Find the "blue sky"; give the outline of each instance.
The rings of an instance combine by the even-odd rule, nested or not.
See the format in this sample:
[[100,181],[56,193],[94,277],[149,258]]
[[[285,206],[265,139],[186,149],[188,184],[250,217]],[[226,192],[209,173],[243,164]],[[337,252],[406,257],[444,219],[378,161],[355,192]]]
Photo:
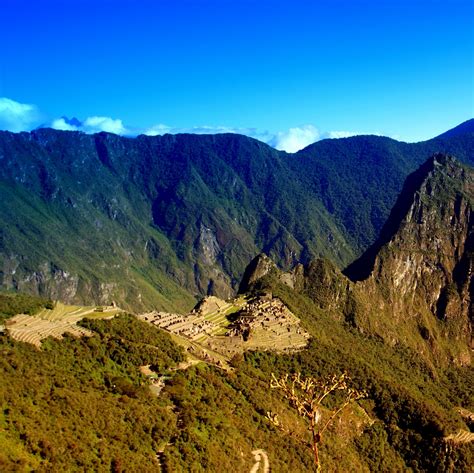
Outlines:
[[[16,131],[43,124],[94,131],[104,129],[125,134],[188,131],[238,131],[255,136],[277,147],[292,150],[319,138],[357,133],[378,133],[408,141],[430,138],[474,116],[474,9],[472,0],[351,1],[343,0],[303,1],[193,0],[1,0],[0,127]],[[61,116],[78,117],[82,124],[73,126],[58,120]]]

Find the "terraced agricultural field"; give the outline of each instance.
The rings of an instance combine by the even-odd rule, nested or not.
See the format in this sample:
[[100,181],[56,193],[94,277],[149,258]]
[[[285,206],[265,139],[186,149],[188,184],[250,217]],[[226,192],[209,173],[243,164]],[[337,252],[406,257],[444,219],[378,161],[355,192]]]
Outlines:
[[202,336],[196,339],[196,341],[202,342],[206,340],[211,336],[217,336],[226,334],[231,323],[229,319],[230,315],[239,311],[243,308],[246,302],[245,297],[240,297],[228,302],[227,302],[218,309],[211,312],[205,312],[201,314],[204,320],[213,324],[213,328]]
[[242,309],[234,321],[228,325],[225,336],[214,336],[206,340],[206,345],[218,352],[225,354],[229,357],[247,350],[269,350],[281,352],[301,349],[307,345],[309,336],[300,326],[300,321],[279,299],[266,297],[243,301]]
[[451,442],[455,444],[469,443],[474,442],[474,433],[469,431],[460,429],[457,433],[453,434],[448,435],[450,436],[445,437],[445,440]]
[[77,325],[77,322],[86,317],[93,318],[112,318],[122,310],[116,307],[96,308],[98,307],[70,306],[57,302],[52,310],[44,309],[34,315],[19,314],[9,319],[6,325],[7,331],[14,339],[35,345],[40,349],[42,341],[50,336],[60,339],[66,333],[76,336],[91,336],[92,332]]
[[212,296],[205,299],[199,304],[197,308],[190,313],[185,315],[160,312],[154,312],[138,315],[139,318],[153,324],[174,334],[180,335],[197,342],[202,343],[210,337],[226,334],[230,324],[229,315],[239,311],[244,307],[246,300],[242,297],[236,298],[230,302],[226,302]]

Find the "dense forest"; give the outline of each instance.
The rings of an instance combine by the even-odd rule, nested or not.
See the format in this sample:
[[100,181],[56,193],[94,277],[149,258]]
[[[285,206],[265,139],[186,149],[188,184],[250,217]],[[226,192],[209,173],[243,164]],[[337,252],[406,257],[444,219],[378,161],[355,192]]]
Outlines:
[[20,313],[32,315],[44,308],[52,308],[54,303],[53,301],[43,298],[26,294],[10,292],[0,292],[0,323],[13,316]]

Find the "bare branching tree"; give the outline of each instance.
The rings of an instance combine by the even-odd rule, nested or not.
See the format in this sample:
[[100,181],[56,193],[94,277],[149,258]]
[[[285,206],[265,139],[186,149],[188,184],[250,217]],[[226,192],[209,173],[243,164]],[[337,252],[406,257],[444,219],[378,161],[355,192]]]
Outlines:
[[[351,403],[365,396],[365,394],[349,386],[347,374],[334,375],[324,380],[318,380],[312,377],[303,377],[298,373],[292,375],[286,374],[277,378],[272,372],[272,378],[270,384],[271,388],[280,390],[285,398],[309,424],[309,430],[311,434],[310,446],[312,450],[317,471],[321,472],[321,465],[319,455],[319,447],[324,433],[339,414]],[[274,426],[287,433],[291,433],[279,420],[277,414],[267,411],[267,417]],[[339,392],[343,398],[338,397],[336,407],[332,409],[324,406],[322,402]]]

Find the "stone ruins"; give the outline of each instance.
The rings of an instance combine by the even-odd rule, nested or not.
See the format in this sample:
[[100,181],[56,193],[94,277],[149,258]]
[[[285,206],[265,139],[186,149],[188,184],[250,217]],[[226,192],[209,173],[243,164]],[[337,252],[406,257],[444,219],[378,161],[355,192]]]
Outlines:
[[227,360],[233,356],[246,350],[269,350],[281,352],[298,350],[304,348],[308,344],[309,334],[300,326],[300,320],[277,298],[270,293],[265,293],[256,296],[248,297],[241,297],[228,301],[224,301],[212,296],[204,299],[188,314],[184,315],[161,312],[152,312],[139,315],[141,319],[156,326],[193,342],[186,348],[194,354],[198,354],[219,364],[219,355]]

